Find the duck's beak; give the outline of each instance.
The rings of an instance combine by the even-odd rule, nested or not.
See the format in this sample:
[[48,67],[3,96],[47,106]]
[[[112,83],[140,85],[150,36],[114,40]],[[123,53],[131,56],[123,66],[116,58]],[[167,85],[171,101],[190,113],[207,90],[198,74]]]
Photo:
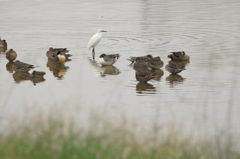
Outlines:
[[102,32],[106,32],[108,31],[102,30]]

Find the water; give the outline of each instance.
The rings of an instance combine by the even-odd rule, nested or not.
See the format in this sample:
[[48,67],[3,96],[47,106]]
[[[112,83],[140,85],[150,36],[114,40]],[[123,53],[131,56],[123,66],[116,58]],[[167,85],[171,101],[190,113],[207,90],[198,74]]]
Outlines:
[[[206,1],[208,0],[197,1],[183,0],[175,2],[165,1],[114,1],[66,1],[6,1],[2,0],[0,8],[0,36],[8,41],[8,49],[13,48],[18,54],[18,60],[35,65],[37,71],[46,71],[45,80],[35,84],[28,80],[14,80],[14,73],[6,69],[7,61],[3,52],[0,56],[0,72],[1,76],[0,85],[0,116],[11,114],[18,115],[25,111],[27,107],[42,109],[54,108],[58,105],[74,106],[76,112],[86,109],[93,108],[106,115],[118,116],[123,113],[132,118],[140,120],[147,125],[151,125],[153,119],[165,124],[169,121],[178,122],[195,132],[200,133],[212,131],[216,129],[227,129],[234,132],[239,132],[239,106],[240,101],[237,94],[240,93],[239,84],[240,74],[238,70],[240,66],[239,62],[240,38],[240,3],[236,0],[229,1],[219,0]],[[135,78],[135,71],[129,66],[130,62],[126,60],[129,56],[140,56],[148,54],[161,57],[164,62],[164,75],[150,81],[146,84],[138,83]],[[96,49],[96,60],[101,53],[119,53],[122,57],[111,67],[101,67],[99,63],[94,63],[91,59],[91,50],[86,49],[88,41],[93,34],[100,28],[108,31],[103,37]],[[190,62],[186,66],[187,70],[182,72],[177,76],[172,76],[165,70],[165,66],[168,62],[168,52],[183,50],[191,57]],[[46,53],[49,47],[67,47],[72,55],[71,61],[65,63],[65,67],[55,68],[48,63]]]

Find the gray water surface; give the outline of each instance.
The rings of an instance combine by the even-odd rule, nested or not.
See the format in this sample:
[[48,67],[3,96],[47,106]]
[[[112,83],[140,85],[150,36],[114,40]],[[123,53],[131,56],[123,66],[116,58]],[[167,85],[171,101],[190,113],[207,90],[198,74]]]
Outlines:
[[[239,132],[240,97],[239,99],[240,87],[239,81],[240,55],[240,4],[238,0],[227,1],[223,0],[209,0],[193,1],[189,0],[171,1],[152,1],[146,0],[124,1],[77,1],[73,0],[65,1],[6,1],[2,0],[0,7],[0,36],[8,42],[8,49],[13,48],[18,54],[17,59],[35,65],[37,71],[46,71],[45,80],[38,83],[27,80],[15,79],[14,71],[8,69],[10,65],[5,57],[5,53],[0,53],[0,72],[1,76],[0,85],[0,115],[5,115],[9,113],[18,114],[23,112],[26,106],[36,107],[43,109],[53,108],[57,105],[75,106],[77,112],[90,107],[98,110],[104,114],[118,115],[123,112],[130,117],[143,120],[145,124],[151,124],[152,120],[157,120],[162,123],[167,123],[168,121],[179,122],[189,128],[200,133],[204,131],[211,131],[216,128]],[[130,62],[125,59],[131,56],[142,56],[149,54],[160,57],[164,62],[164,66],[161,70],[164,74],[144,84],[138,82],[135,78],[135,71],[129,66]],[[190,63],[186,63],[186,70],[175,76],[171,75],[164,69],[169,60],[166,55],[173,51],[185,51],[190,57]],[[46,53],[49,47],[67,47],[72,55],[71,61],[66,62],[64,67],[51,67],[47,60]],[[101,41],[96,48],[96,57],[97,63],[92,61],[91,50],[86,49],[89,39],[99,28],[109,31],[104,33]],[[102,67],[98,62],[98,56],[103,53],[109,54],[118,53],[122,56],[112,67]]]

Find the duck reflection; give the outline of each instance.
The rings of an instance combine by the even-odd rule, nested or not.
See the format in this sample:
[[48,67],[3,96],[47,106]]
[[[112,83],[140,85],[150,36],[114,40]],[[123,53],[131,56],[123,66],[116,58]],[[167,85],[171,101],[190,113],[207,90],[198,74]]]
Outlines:
[[53,75],[59,79],[62,79],[63,77],[66,73],[67,69],[68,69],[70,68],[66,66],[62,63],[57,63],[49,59],[48,60],[48,61],[46,65],[47,65],[48,68],[49,66],[49,70],[53,72]]
[[[150,80],[152,79],[156,81],[160,81],[162,76],[164,75],[164,71],[161,69],[151,70],[150,71],[148,67],[133,67],[133,68],[136,72],[136,79],[140,82],[137,78],[137,74],[139,74],[138,78],[141,78],[140,74],[141,75],[142,73],[142,79],[144,76],[148,76],[150,74],[148,73],[153,74],[152,78]],[[141,74],[139,73],[140,71],[141,73]]]
[[99,69],[101,76],[104,77],[107,75],[116,75],[120,74],[120,71],[114,66],[101,66]]
[[153,78],[155,74],[155,72],[147,70],[138,70],[135,72],[135,76],[136,80],[142,83],[145,83],[150,80],[153,79]]
[[33,83],[35,86],[36,84],[37,83],[45,81],[46,80],[42,77],[47,73],[38,71],[33,71],[31,75],[30,73],[30,79]]
[[101,76],[102,77],[106,77],[108,75],[117,75],[121,73],[119,69],[116,67],[112,65],[106,66],[99,65],[96,61],[90,58],[89,59],[89,63],[93,66],[94,70],[99,71]]
[[11,73],[13,73],[13,68],[14,62],[8,62],[6,65],[6,70],[10,72]]
[[17,83],[21,83],[19,82],[25,81],[30,79],[30,73],[26,72],[15,72],[13,75],[14,81]]
[[166,76],[166,81],[169,81],[171,87],[173,87],[173,85],[179,84],[183,82],[186,78],[184,78],[180,75],[176,74],[170,74],[167,78]]
[[160,81],[162,76],[164,75],[164,71],[161,69],[157,69],[159,70],[153,70],[154,74],[155,73],[153,77],[153,80]]
[[136,93],[141,94],[155,94],[156,93],[156,89],[152,84],[139,82],[136,86]]
[[[14,81],[17,83],[21,83],[19,82],[30,80],[32,82],[34,83],[32,84],[36,85],[36,83],[39,83],[45,81],[44,77],[43,77],[45,74],[45,72],[43,72],[33,71],[32,74],[31,74],[27,72],[15,72],[13,75]],[[35,75],[39,73],[40,73],[40,75]]]

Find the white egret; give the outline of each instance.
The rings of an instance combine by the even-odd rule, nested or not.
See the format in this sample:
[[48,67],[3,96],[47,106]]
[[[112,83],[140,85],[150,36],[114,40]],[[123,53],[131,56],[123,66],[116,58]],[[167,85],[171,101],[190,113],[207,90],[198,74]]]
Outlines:
[[100,41],[102,37],[102,32],[108,32],[101,29],[99,29],[96,34],[94,34],[91,38],[88,43],[87,49],[90,50],[92,48],[93,48],[92,51],[92,56],[94,60],[95,58],[95,48],[96,46]]

